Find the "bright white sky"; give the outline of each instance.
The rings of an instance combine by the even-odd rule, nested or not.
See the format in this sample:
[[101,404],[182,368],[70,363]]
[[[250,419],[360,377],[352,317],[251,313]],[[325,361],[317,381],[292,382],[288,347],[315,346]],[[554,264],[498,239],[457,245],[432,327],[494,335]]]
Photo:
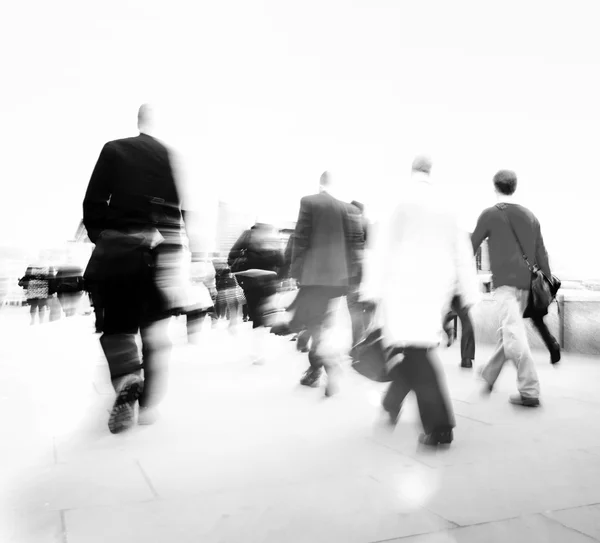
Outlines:
[[333,168],[346,198],[362,200],[375,212],[392,185],[407,173],[414,153],[425,151],[433,155],[437,177],[452,192],[470,230],[482,208],[493,203],[491,179],[498,168],[513,168],[520,178],[519,199],[539,216],[556,271],[573,269],[583,276],[596,277],[597,200],[599,195],[598,132],[600,117],[600,40],[597,1],[504,1],[500,3],[465,1],[332,0],[195,2],[154,0],[56,1],[34,0],[4,5],[0,21],[2,153],[3,211],[0,215],[0,243],[46,243],[72,237],[81,215],[81,202],[93,167],[104,141],[136,134],[136,110],[144,100],[155,103],[163,117],[157,133],[178,150],[194,206],[209,208],[219,197],[256,206],[259,213],[295,220],[299,196],[315,191],[322,169]]

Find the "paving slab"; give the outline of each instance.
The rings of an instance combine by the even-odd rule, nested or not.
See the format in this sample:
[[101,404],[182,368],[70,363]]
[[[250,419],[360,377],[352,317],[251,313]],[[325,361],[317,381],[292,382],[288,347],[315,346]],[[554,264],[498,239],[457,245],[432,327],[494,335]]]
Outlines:
[[[114,436],[105,427],[114,394],[90,316],[29,327],[27,313],[12,311],[22,319],[0,318],[1,329],[11,331],[0,344],[0,370],[5,378],[0,383],[1,421],[9,439],[0,452],[1,499],[4,516],[2,542],[103,542],[136,541],[270,542],[487,541],[597,541],[600,497],[600,433],[594,431],[600,412],[600,364],[595,358],[566,354],[560,364],[552,368],[544,351],[534,352],[541,383],[543,406],[537,410],[510,406],[507,396],[515,392],[515,369],[507,364],[491,397],[482,397],[475,371],[459,369],[460,354],[457,346],[439,351],[456,413],[455,441],[449,449],[429,450],[417,445],[420,424],[414,396],[408,397],[395,430],[382,424],[380,402],[386,385],[369,382],[346,367],[339,396],[326,400],[322,387],[311,389],[297,385],[308,361],[287,338],[268,337],[265,365],[253,365],[248,354],[251,342],[247,325],[235,336],[224,330],[203,330],[195,344],[187,344],[182,319],[172,322],[173,347],[169,388],[158,423]],[[478,345],[476,367],[491,355],[492,347]]]

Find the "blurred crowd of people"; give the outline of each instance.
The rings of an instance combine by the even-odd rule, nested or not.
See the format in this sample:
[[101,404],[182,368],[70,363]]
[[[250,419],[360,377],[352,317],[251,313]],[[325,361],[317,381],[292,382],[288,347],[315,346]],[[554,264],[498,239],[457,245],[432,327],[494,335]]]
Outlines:
[[[258,220],[237,239],[225,260],[192,250],[194,233],[187,228],[187,211],[167,147],[152,135],[152,110],[145,104],[138,112],[139,136],[106,142],[92,172],[83,204],[83,222],[95,247],[85,271],[69,264],[57,269],[32,264],[18,283],[26,290],[32,321],[45,318],[49,298],[56,295],[66,316],[73,316],[78,301],[87,291],[96,313],[96,324],[116,395],[107,426],[115,434],[136,424],[153,424],[159,417],[158,406],[166,392],[171,345],[165,324],[174,315],[186,315],[189,340],[195,340],[208,317],[214,327],[225,321],[233,335],[242,322],[251,321],[252,341],[249,354],[253,363],[262,364],[269,349],[270,333],[291,336],[300,351],[308,353],[306,370],[300,378],[301,386],[318,387],[323,382],[325,397],[338,393],[345,359],[360,363],[369,339],[377,331],[377,344],[385,355],[387,391],[381,404],[389,424],[396,425],[406,394],[415,391],[424,431],[419,442],[432,446],[451,443],[455,422],[449,394],[436,353],[440,345],[450,345],[455,339],[454,319],[461,320],[461,367],[472,368],[475,355],[474,309],[481,293],[474,255],[487,238],[499,321],[497,350],[491,360],[478,371],[484,392],[489,394],[506,360],[516,365],[518,394],[510,397],[511,403],[529,407],[539,406],[540,388],[522,317],[528,310],[532,273],[539,269],[550,278],[551,273],[539,222],[531,212],[514,200],[518,177],[510,170],[501,170],[491,180],[499,203],[483,211],[471,235],[459,227],[458,210],[449,205],[432,174],[433,163],[427,155],[414,158],[409,179],[380,220],[368,223],[361,202],[346,203],[335,196],[338,179],[324,171],[314,194],[301,198],[296,226],[286,243],[276,226]],[[347,304],[351,322],[351,345],[342,350],[331,338],[341,301]],[[560,348],[546,327],[544,310],[528,314],[547,343],[553,364],[560,360]],[[139,351],[136,335],[140,334],[142,347]]]
[[[30,307],[31,325],[35,324],[36,318],[40,324],[46,320],[55,320],[60,317],[60,310],[67,318],[75,315],[84,293],[83,269],[73,264],[69,263],[56,267],[42,263],[36,263],[27,267],[25,274],[20,278],[18,283],[24,290],[27,303]],[[58,300],[58,307],[53,301]]]

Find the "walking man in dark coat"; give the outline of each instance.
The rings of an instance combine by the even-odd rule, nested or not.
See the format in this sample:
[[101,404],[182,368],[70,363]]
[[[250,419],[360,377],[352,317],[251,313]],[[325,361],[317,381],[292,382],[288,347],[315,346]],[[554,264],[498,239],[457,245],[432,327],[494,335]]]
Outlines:
[[364,237],[359,210],[355,207],[339,200],[330,194],[331,175],[326,172],[320,178],[320,193],[302,198],[294,236],[291,273],[300,287],[291,328],[299,330],[305,327],[311,339],[309,355],[310,366],[301,380],[301,384],[312,387],[317,386],[324,366],[328,377],[325,395],[330,396],[338,391],[339,357],[329,349],[327,343],[328,332],[331,328],[334,313],[335,301],[360,285],[362,270],[362,256],[364,244]]
[[[167,147],[151,136],[151,109],[144,104],[138,112],[139,136],[107,142],[104,146],[92,174],[83,204],[83,220],[90,239],[97,246],[86,271],[86,278],[99,288],[104,310],[103,332],[100,341],[108,363],[116,397],[108,422],[110,432],[117,433],[133,425],[135,403],[139,400],[139,424],[152,424],[158,416],[156,406],[164,396],[167,376],[167,355],[170,349],[166,328],[169,311],[181,303],[174,301],[174,269],[182,253],[182,236],[183,222],[180,200]],[[140,357],[136,340],[137,332],[141,332],[142,352]]]

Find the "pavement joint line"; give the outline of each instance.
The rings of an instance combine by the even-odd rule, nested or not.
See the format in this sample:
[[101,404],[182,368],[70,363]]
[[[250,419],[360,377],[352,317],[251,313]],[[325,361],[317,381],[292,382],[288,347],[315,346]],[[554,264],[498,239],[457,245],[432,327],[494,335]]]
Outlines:
[[540,515],[544,516],[543,513],[535,513],[487,521],[468,524],[460,524],[453,521],[450,521],[424,507],[428,511],[449,522],[455,526],[446,529],[429,532],[425,532],[420,534],[415,534],[380,540],[369,542],[370,543],[391,543],[402,540],[426,535],[437,534],[458,530],[459,529],[480,526],[484,526],[490,524],[515,520],[529,516]]
[[494,426],[494,424],[487,422],[479,420],[475,418],[464,415],[463,415],[456,413],[455,414],[456,417],[460,417],[465,419],[480,423],[481,424],[488,426]]
[[143,468],[139,460],[137,458],[135,461],[136,465],[137,464],[144,479],[148,485],[154,497],[155,498],[159,498],[159,495],[151,481],[149,477]]
[[446,518],[442,515],[437,513],[428,507],[424,505],[423,504],[422,508],[431,514],[435,516],[452,525],[452,526],[453,527],[448,529],[453,529],[463,527],[458,523],[456,522]]
[[545,515],[550,513],[566,511],[570,510],[577,509],[584,507],[587,507],[600,506],[600,502],[596,503],[586,504],[572,507],[574,506],[563,508],[558,509],[546,510],[542,513],[540,513]]
[[548,516],[546,513],[543,512],[539,514],[551,522],[559,525],[569,530],[573,531],[582,535],[590,539],[590,541],[599,541],[599,540],[590,535],[583,532],[576,528],[571,527],[564,524],[559,520]]

